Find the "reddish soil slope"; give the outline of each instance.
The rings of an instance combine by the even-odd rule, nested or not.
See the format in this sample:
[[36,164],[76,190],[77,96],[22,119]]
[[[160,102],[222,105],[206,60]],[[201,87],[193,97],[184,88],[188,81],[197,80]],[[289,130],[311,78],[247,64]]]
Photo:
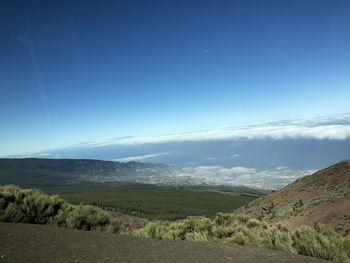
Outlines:
[[350,161],[343,161],[337,164],[321,170],[313,174],[300,179],[278,191],[272,193],[262,198],[255,200],[245,208],[241,209],[241,212],[273,222],[281,221],[295,227],[303,225],[313,225],[317,222],[328,224],[332,226],[345,235],[350,235]]

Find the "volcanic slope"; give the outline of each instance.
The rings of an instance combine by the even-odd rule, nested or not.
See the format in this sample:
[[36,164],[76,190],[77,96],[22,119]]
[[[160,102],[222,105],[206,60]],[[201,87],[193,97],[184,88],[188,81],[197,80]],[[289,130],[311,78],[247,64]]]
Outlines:
[[264,197],[255,200],[240,210],[242,212],[250,216],[260,218],[272,222],[283,222],[288,224],[293,227],[298,227],[302,225],[306,225],[313,226],[316,222],[327,224],[333,227],[344,235],[350,236],[350,161],[346,161],[342,161],[330,167],[320,170],[313,174],[304,177],[297,180],[293,183]]

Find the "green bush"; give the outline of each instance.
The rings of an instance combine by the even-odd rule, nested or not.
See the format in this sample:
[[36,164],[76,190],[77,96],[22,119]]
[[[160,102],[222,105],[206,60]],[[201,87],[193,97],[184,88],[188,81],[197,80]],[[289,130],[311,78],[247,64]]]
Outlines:
[[294,248],[293,243],[292,234],[293,232],[287,226],[280,223],[279,223],[268,226],[267,228],[263,228],[260,232],[260,235],[259,246],[273,249],[282,250],[288,251],[292,253],[297,253],[297,250]]
[[257,220],[257,219],[252,218],[248,220],[247,223],[247,227],[249,228],[253,228],[258,227],[262,224],[261,221]]
[[320,224],[316,224],[314,229],[306,226],[300,228],[295,231],[293,236],[294,244],[298,252],[298,253],[311,256],[318,257],[325,259],[330,260],[337,262],[349,262],[350,242],[349,240],[345,239],[339,234],[335,230],[328,226]]
[[338,234],[335,230],[328,226],[319,224],[315,228],[305,227],[293,230],[281,223],[270,224],[238,214],[231,213],[227,214],[219,213],[213,220],[203,217],[189,217],[183,220],[174,222],[164,221],[156,221],[150,222],[143,228],[134,231],[134,235],[147,238],[199,241],[206,241],[232,243],[287,251],[294,253],[317,257],[338,262],[348,262],[348,258],[347,254],[350,250],[350,241]]
[[21,211],[16,204],[11,203],[6,206],[6,209],[4,209],[0,216],[0,221],[7,222],[12,222],[17,223],[22,222],[26,222],[24,215]]
[[87,205],[78,205],[69,213],[65,219],[68,228],[76,229],[89,230],[97,230],[101,229],[105,230],[105,228],[109,225],[110,221],[108,215],[99,209],[95,207]]
[[40,191],[35,189],[21,189],[14,186],[6,186],[0,188],[0,197],[1,201],[0,214],[0,221],[11,222],[34,223],[45,224],[51,221],[55,216],[61,208],[63,201],[57,196],[51,196],[47,195]]
[[90,205],[80,205],[76,206],[68,203],[61,199],[56,195],[48,195],[37,189],[23,189],[13,186],[2,186],[0,189],[0,221],[7,222],[45,224],[50,224],[74,229],[106,231],[116,233],[120,231],[120,224],[111,217],[108,213],[101,209]]
[[148,223],[145,227],[134,231],[133,235],[141,237],[160,239],[187,240],[193,240],[191,241],[200,240],[207,240],[207,236],[211,233],[211,223],[210,219],[201,217],[189,217],[183,220],[174,222],[164,221],[152,221]]
[[180,236],[177,232],[176,235],[166,235],[166,231],[170,233],[171,231],[170,223],[166,221],[164,222],[156,220],[157,221],[152,221],[147,224],[142,228],[135,231],[133,233],[134,236],[150,238],[157,239],[176,239],[176,236]]

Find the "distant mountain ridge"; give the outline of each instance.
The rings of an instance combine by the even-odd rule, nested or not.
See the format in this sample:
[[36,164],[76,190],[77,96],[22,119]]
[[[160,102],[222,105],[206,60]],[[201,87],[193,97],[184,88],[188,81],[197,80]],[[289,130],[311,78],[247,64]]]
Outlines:
[[168,166],[164,164],[158,164],[139,162],[132,161],[128,162],[106,161],[102,160],[88,159],[57,159],[35,158],[30,158],[14,159],[8,158],[10,159],[0,159],[0,169],[14,169],[12,168],[20,169],[47,170],[61,172],[78,173],[82,174],[107,175],[115,175],[116,172],[126,172],[129,170],[151,168],[162,166],[163,168]]
[[259,217],[272,222],[282,221],[294,227],[298,227],[302,225],[313,225],[317,222],[328,224],[332,226],[339,231],[346,235],[350,235],[350,160],[345,160],[336,164],[299,179],[289,185],[262,198],[257,199],[240,211],[254,217]]
[[13,158],[8,158],[4,159],[0,159],[0,184],[14,184],[27,187],[58,186],[62,185],[77,184],[83,182],[101,182],[107,180],[117,181],[118,178],[123,181],[130,179],[131,182],[135,176],[144,176],[148,175],[149,171],[155,170],[160,171],[170,169],[170,166],[163,164],[158,164],[138,162],[121,162],[86,159],[54,159],[32,158],[25,158],[21,159]]

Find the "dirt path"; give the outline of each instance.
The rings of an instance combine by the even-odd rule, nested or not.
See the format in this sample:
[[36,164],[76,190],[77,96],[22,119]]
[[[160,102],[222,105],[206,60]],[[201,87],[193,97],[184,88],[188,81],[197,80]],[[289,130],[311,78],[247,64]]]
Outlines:
[[178,262],[199,263],[206,263],[247,262],[251,263],[256,262],[262,263],[269,262],[283,262],[287,263],[302,262],[328,262],[314,258],[295,255],[280,251],[247,247],[199,242],[177,241],[165,241],[128,237],[98,232],[88,232],[38,225],[20,224],[0,223],[0,262],[14,262],[18,263],[25,262],[46,263],[57,262],[61,263],[70,262],[91,262],[96,263],[103,262],[168,263]]

